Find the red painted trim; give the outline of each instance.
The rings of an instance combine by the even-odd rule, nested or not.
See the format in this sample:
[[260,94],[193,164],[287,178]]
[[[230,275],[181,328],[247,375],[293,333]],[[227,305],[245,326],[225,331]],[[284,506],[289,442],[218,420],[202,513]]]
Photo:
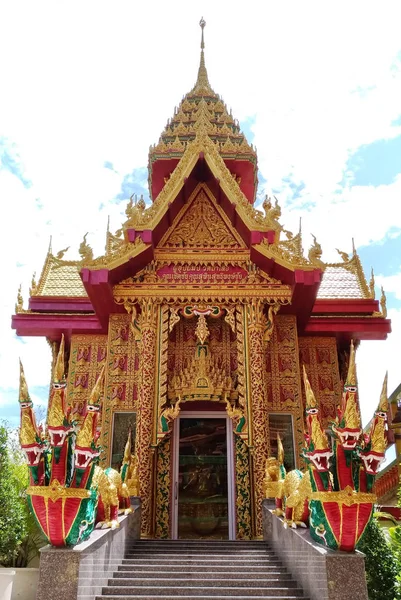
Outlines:
[[29,298],[29,310],[48,312],[52,311],[59,312],[71,312],[84,313],[93,312],[94,310],[89,298],[85,297],[50,296],[34,296]]
[[391,331],[391,321],[380,317],[375,318],[357,317],[342,317],[338,316],[332,318],[312,316],[305,327],[305,335],[332,335],[348,336],[358,340],[385,340]]
[[49,314],[25,313],[27,314],[17,314],[12,316],[12,328],[16,330],[17,335],[22,336],[41,336],[59,340],[62,332],[68,337],[73,333],[92,333],[96,334],[103,333],[107,333],[107,328],[102,327],[96,315],[71,315]]
[[341,313],[352,314],[370,315],[374,312],[379,310],[379,301],[372,299],[339,299],[316,299],[312,312],[312,314],[337,314]]

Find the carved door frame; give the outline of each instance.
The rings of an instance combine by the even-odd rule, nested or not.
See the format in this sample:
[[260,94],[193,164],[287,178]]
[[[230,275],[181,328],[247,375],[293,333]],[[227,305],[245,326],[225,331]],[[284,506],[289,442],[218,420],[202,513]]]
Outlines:
[[171,504],[172,508],[171,513],[171,535],[172,539],[178,539],[178,483],[179,461],[179,441],[180,419],[185,418],[224,419],[226,423],[227,447],[227,465],[228,487],[228,507],[229,523],[228,527],[229,535],[229,540],[236,540],[236,534],[235,488],[235,455],[233,427],[231,418],[223,412],[217,411],[181,411],[179,415],[174,422],[173,431],[172,458],[172,473]]

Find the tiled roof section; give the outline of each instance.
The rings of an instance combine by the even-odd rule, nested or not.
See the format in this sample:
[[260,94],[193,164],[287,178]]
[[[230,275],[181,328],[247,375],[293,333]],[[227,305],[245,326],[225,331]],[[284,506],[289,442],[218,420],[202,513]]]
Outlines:
[[324,272],[321,284],[317,296],[318,299],[333,299],[338,298],[361,299],[366,297],[362,290],[357,274],[341,266],[327,266]]
[[47,296],[85,297],[87,296],[86,292],[80,277],[77,264],[62,264],[50,254],[47,258],[38,286],[36,295]]

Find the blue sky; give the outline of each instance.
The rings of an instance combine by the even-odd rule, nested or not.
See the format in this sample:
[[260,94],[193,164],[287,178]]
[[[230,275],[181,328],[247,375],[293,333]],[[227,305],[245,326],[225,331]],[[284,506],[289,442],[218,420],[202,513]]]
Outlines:
[[401,331],[401,47],[399,32],[401,4],[391,1],[380,6],[367,2],[340,3],[302,2],[277,3],[205,2],[200,6],[185,2],[158,2],[148,6],[125,1],[115,4],[88,1],[84,3],[18,2],[0,6],[0,53],[8,59],[0,64],[1,93],[0,100],[0,197],[4,211],[0,226],[0,249],[3,259],[3,283],[0,298],[0,416],[17,421],[18,356],[22,357],[32,395],[38,404],[45,403],[49,374],[49,348],[43,339],[18,340],[9,327],[19,283],[26,300],[33,271],[40,272],[51,234],[54,252],[71,245],[66,258],[75,258],[84,233],[97,254],[103,253],[108,215],[113,229],[120,227],[128,197],[134,192],[147,198],[147,156],[149,145],[156,142],[175,106],[194,83],[198,67],[200,10],[206,20],[206,62],[212,87],[220,93],[258,151],[259,171],[258,201],[272,191],[282,204],[282,225],[295,231],[302,216],[305,251],[315,234],[323,248],[325,261],[338,260],[335,248],[351,252],[353,237],[368,278],[373,265],[379,298],[381,284],[386,289],[393,332],[386,342],[363,343],[358,353],[358,367],[364,422],[369,418],[379,398],[384,370],[389,369],[390,392],[400,381],[398,359]]

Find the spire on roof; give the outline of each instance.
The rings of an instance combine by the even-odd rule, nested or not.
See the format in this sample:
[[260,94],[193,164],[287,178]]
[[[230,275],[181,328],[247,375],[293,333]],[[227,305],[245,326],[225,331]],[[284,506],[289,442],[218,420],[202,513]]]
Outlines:
[[198,75],[197,80],[193,89],[191,92],[193,94],[197,94],[202,95],[206,93],[214,94],[213,90],[211,89],[205,64],[204,51],[205,44],[204,43],[204,27],[206,26],[206,22],[202,17],[199,23],[202,31],[201,36],[201,50],[200,63],[198,71]]

